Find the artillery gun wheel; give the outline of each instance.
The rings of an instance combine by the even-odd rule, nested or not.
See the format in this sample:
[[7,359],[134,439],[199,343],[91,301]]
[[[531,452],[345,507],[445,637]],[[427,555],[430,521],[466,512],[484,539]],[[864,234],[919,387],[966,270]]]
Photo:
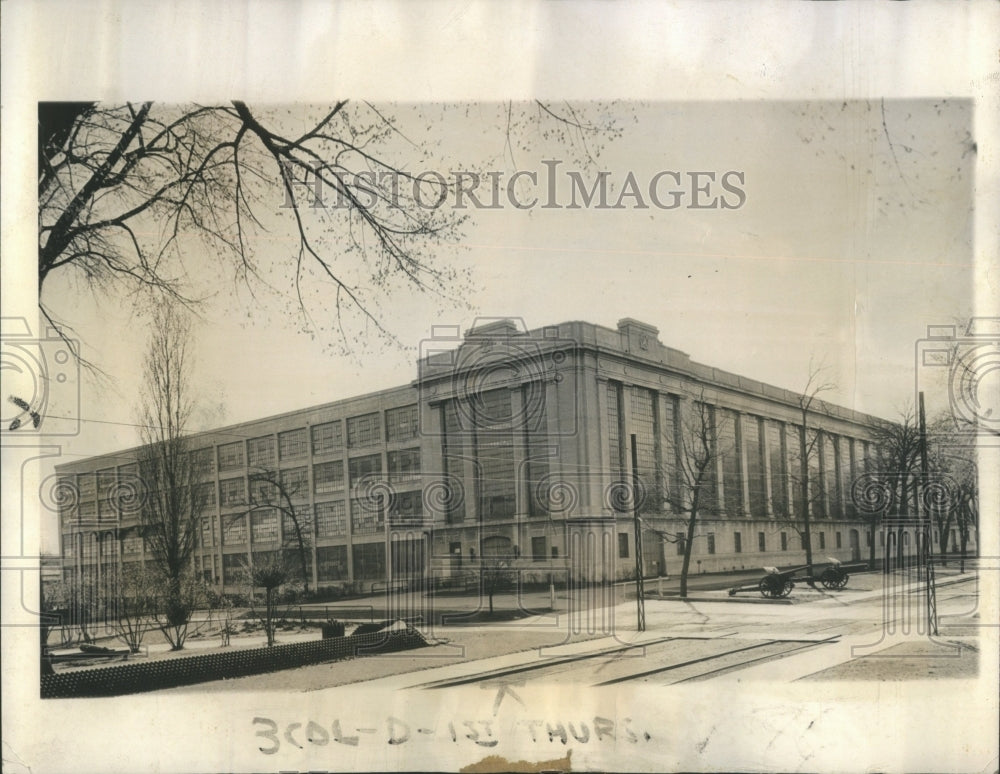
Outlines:
[[765,598],[781,598],[787,596],[791,591],[794,586],[793,582],[789,579],[783,579],[782,577],[774,575],[768,575],[761,579],[758,586],[761,593]]
[[849,578],[848,574],[838,570],[828,569],[823,572],[820,579],[823,586],[828,589],[840,589],[846,586]]

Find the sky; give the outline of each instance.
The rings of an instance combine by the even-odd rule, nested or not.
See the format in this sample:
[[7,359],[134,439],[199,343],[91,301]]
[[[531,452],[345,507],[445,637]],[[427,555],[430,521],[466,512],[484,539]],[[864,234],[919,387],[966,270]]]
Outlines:
[[[461,237],[442,247],[435,259],[458,269],[465,280],[452,294],[417,293],[396,282],[371,298],[381,323],[397,340],[389,344],[357,318],[348,318],[345,338],[334,328],[330,285],[314,282],[305,289],[314,328],[309,332],[293,296],[255,286],[255,296],[226,276],[216,257],[193,249],[185,258],[194,286],[211,294],[193,319],[198,407],[192,430],[231,424],[410,382],[420,347],[438,324],[469,328],[478,317],[516,317],[530,328],[579,319],[613,328],[627,316],[656,325],[663,343],[688,353],[694,360],[793,390],[804,387],[811,365],[823,365],[828,401],[890,418],[914,400],[914,348],[928,326],[972,315],[973,115],[968,100],[628,102],[577,104],[581,116],[611,127],[595,146],[546,136],[531,107],[514,106],[527,118],[508,145],[504,105],[379,105],[380,112],[397,117],[399,131],[383,150],[411,172],[472,170],[502,172],[503,186],[515,172],[534,173],[543,184],[550,169],[556,170],[556,202],[571,203],[570,170],[589,184],[606,172],[609,204],[617,200],[631,173],[641,192],[618,209],[595,206],[518,209],[505,198],[497,209],[470,209]],[[113,295],[95,295],[70,271],[47,279],[43,300],[78,335],[84,356],[101,367],[105,377],[80,372],[81,430],[63,446],[63,459],[80,458],[138,444],[135,420],[148,327],[143,313]],[[254,248],[270,283],[281,287],[296,246],[279,191],[264,188],[258,206],[267,229]],[[730,208],[693,209],[692,173],[715,173],[698,203],[722,197]],[[344,252],[343,234],[328,228],[318,244],[336,261],[357,260]],[[648,195],[650,180],[665,170],[681,177],[658,178],[658,201],[670,204],[669,190],[684,191],[677,209],[656,208]],[[519,202],[548,195],[523,174],[515,191]],[[279,119],[303,125],[316,110],[292,105]]]
[[[530,328],[575,318],[613,327],[622,316],[638,318],[660,328],[660,340],[702,362],[793,389],[805,382],[810,360],[825,362],[837,389],[834,401],[888,416],[914,392],[902,374],[912,371],[914,345],[929,325],[971,315],[972,197],[971,105],[967,102],[924,100],[875,102],[622,103],[591,107],[594,116],[610,115],[621,129],[590,168],[580,164],[573,146],[537,140],[528,151],[504,152],[505,135],[493,104],[469,111],[436,111],[433,105],[418,107],[422,117],[431,114],[432,154],[409,167],[415,170],[483,169],[534,172],[544,181],[550,163],[559,174],[559,202],[570,202],[566,170],[579,170],[589,185],[598,171],[607,172],[613,200],[630,171],[643,191],[657,171],[677,171],[690,189],[690,172],[741,172],[746,203],[737,209],[689,210],[689,192],[678,209],[512,208],[470,210],[464,235],[437,258],[469,271],[463,300],[411,292],[398,284],[377,300],[379,317],[398,342],[388,346],[361,325],[348,326],[346,341],[330,329],[307,335],[293,298],[259,291],[256,301],[227,281],[211,283],[197,267],[190,273],[215,294],[195,318],[197,373],[206,423],[235,422],[402,383],[414,378],[417,349],[434,325],[470,326],[477,316],[522,318]],[[46,284],[44,301],[75,328],[88,356],[108,373],[110,383],[82,376],[84,420],[123,422],[123,431],[86,426],[78,441],[82,454],[113,448],[127,440],[147,330],[145,318],[112,297],[94,296],[68,272]],[[287,264],[295,244],[276,226],[258,252],[265,267]],[[320,287],[309,310],[321,326],[332,305],[332,294]],[[334,255],[339,248],[335,231],[322,245]],[[396,107],[404,128],[415,108]],[[533,192],[525,185],[518,195],[526,202]],[[658,190],[676,188],[667,177]],[[731,204],[739,200],[715,185]],[[279,192],[264,191],[278,206]]]

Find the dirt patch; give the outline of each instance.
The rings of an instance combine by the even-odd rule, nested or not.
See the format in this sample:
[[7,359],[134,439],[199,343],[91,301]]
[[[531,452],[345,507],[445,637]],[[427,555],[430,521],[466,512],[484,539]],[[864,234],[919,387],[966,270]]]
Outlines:
[[979,672],[979,645],[967,640],[951,639],[944,641],[933,641],[928,639],[898,644],[872,654],[856,658],[831,668],[809,675],[801,680],[894,681],[939,679],[972,679],[977,677]]

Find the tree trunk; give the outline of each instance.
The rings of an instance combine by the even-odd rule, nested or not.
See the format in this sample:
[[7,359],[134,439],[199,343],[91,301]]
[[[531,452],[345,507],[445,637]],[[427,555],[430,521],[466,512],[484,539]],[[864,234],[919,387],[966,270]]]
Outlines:
[[273,609],[273,590],[268,587],[265,591],[265,628],[267,640],[267,647],[273,646],[274,642]]
[[695,489],[688,523],[687,538],[684,548],[684,554],[681,573],[680,590],[680,598],[686,598],[687,594],[687,581],[690,563],[690,558],[692,547],[692,539],[695,521],[697,517],[699,505],[699,494],[700,479]]
[[802,493],[803,521],[804,528],[803,532],[806,555],[807,575],[812,576],[812,568],[813,562],[811,540],[808,470],[808,458],[806,413],[803,409],[802,416],[802,424],[800,428],[800,472]]

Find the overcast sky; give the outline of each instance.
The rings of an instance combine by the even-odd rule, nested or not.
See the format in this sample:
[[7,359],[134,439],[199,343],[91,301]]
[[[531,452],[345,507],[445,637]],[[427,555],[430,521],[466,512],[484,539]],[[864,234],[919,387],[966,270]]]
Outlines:
[[[827,398],[859,410],[890,417],[913,396],[913,347],[928,325],[972,314],[972,106],[966,101],[915,101],[622,103],[588,107],[593,120],[612,118],[621,133],[607,140],[595,166],[582,164],[578,147],[544,139],[530,126],[520,133],[531,147],[508,149],[496,104],[448,111],[434,105],[381,108],[399,118],[403,135],[429,138],[407,166],[412,171],[492,170],[503,173],[502,186],[515,171],[535,172],[538,188],[523,175],[516,192],[522,202],[541,196],[549,167],[557,169],[559,203],[571,200],[566,170],[578,170],[589,185],[604,170],[613,203],[632,172],[643,200],[627,197],[624,209],[516,209],[504,197],[501,209],[472,209],[461,240],[441,252],[438,259],[469,270],[465,307],[453,300],[394,287],[378,301],[380,317],[400,342],[393,347],[349,324],[347,354],[332,329],[306,334],[292,298],[262,292],[255,301],[223,282],[195,324],[201,427],[238,422],[409,382],[415,375],[416,350],[433,325],[456,324],[466,330],[478,316],[520,316],[530,328],[572,319],[613,327],[621,317],[634,317],[659,327],[661,341],[699,361],[791,389],[804,385],[810,360],[825,362],[836,388]],[[112,378],[105,385],[83,377],[83,431],[63,453],[81,457],[136,443],[134,409],[146,321],[124,306],[75,287],[68,272],[46,283],[45,300],[77,329],[86,351]],[[741,174],[728,180],[746,196],[739,208],[691,210],[691,172],[714,172],[717,179],[730,170]],[[281,266],[297,245],[277,225],[257,252],[265,265]],[[648,183],[660,171],[678,172],[683,184],[660,177],[659,201],[669,203],[668,190],[687,190],[678,209],[659,209],[648,198]],[[322,327],[332,308],[332,293],[314,285],[310,311]],[[732,206],[740,200],[716,182],[702,201],[720,195]],[[335,232],[321,246],[334,256],[341,247]],[[407,163],[405,142],[386,148]],[[275,212],[282,201],[272,192]]]

